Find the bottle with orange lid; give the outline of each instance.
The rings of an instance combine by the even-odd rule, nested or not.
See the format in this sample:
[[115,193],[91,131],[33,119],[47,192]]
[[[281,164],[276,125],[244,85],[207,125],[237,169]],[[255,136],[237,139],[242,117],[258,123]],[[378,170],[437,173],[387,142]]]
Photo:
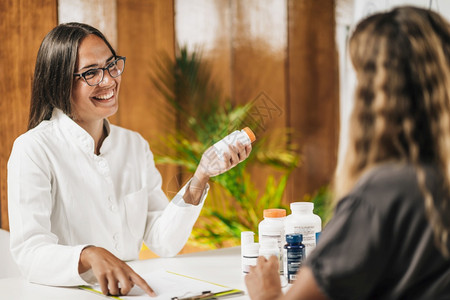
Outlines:
[[229,150],[229,146],[231,145],[235,145],[238,141],[244,145],[249,145],[255,141],[256,137],[254,133],[249,127],[245,127],[245,128],[241,130],[237,130],[228,135],[213,145],[214,148],[219,157],[223,159],[223,154]]
[[258,228],[259,242],[260,244],[265,243],[266,240],[275,240],[278,246],[279,251],[280,267],[280,275],[284,274],[283,273],[282,254],[282,250],[284,246],[285,242],[284,233],[284,220],[286,216],[286,209],[265,209],[263,212],[264,219],[259,223]]

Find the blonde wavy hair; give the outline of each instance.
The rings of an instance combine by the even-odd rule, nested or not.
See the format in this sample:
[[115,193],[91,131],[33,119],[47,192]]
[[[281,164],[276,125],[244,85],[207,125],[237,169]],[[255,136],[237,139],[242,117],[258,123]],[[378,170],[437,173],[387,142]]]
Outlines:
[[412,163],[416,168],[418,184],[424,197],[426,213],[433,230],[437,246],[445,256],[449,257],[448,242],[450,215],[446,216],[443,212],[448,212],[449,196],[441,200],[438,208],[425,184],[426,176],[421,164],[430,163],[437,165],[444,180],[446,192],[450,189],[450,25],[439,15],[429,10],[413,7],[399,7],[389,12],[372,15],[358,24],[350,40],[350,55],[357,77],[354,107],[351,118],[348,150],[334,180],[335,197],[339,199],[350,191],[360,176],[369,169],[383,162],[396,161]]

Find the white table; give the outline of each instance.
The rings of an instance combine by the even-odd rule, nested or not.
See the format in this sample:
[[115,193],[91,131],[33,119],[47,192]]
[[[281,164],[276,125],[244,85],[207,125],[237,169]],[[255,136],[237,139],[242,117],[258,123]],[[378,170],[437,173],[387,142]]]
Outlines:
[[[246,291],[244,278],[241,274],[241,270],[240,247],[234,247],[181,255],[171,258],[158,258],[128,262],[129,264],[138,274],[144,274],[157,269],[163,269],[216,283],[238,289]],[[91,300],[107,299],[103,296],[92,293],[75,288],[52,287],[29,283],[25,280],[21,278],[7,278],[5,279],[0,279],[0,299],[17,300]],[[237,300],[249,299],[250,298],[246,295],[229,298]]]

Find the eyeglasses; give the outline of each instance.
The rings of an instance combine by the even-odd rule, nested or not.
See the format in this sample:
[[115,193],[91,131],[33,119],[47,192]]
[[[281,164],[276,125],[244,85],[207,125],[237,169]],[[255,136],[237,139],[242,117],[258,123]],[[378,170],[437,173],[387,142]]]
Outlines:
[[103,81],[104,77],[104,71],[107,70],[111,77],[115,78],[119,76],[123,73],[125,64],[126,57],[116,56],[118,57],[104,68],[97,68],[88,70],[82,73],[75,73],[72,75],[82,77],[89,86],[95,86],[99,84]]

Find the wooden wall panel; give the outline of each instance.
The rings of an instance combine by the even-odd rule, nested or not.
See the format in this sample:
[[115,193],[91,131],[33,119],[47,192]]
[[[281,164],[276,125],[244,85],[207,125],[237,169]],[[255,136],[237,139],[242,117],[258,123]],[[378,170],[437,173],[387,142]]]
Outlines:
[[7,173],[6,166],[11,150],[13,142],[18,136],[26,131],[28,121],[29,103],[31,92],[31,83],[37,52],[40,44],[45,35],[57,24],[57,0],[34,0],[10,1],[1,0],[0,5],[0,36],[2,37],[0,45],[0,143],[0,192],[1,214],[1,228],[9,229],[7,213]]
[[[117,0],[118,46],[118,53],[127,57],[125,71],[122,78],[119,109],[117,119],[119,125],[137,131],[150,142],[150,146],[161,145],[160,138],[164,137],[176,127],[175,118],[168,105],[153,85],[151,78],[155,76],[156,61],[165,53],[174,58],[174,6],[173,1],[143,0]],[[163,177],[163,190],[172,198],[175,192],[169,186],[172,182],[177,181],[177,168],[170,166],[157,166]],[[161,151],[165,149],[157,149]]]
[[232,1],[228,0],[175,0],[175,32],[176,44],[180,47],[186,47],[190,52],[195,51],[201,53],[203,61],[207,62],[211,67],[213,80],[223,92],[224,99],[231,97],[232,89],[232,77],[231,73],[232,55],[232,26],[233,8]]
[[288,0],[289,12],[289,45],[288,50],[289,60],[288,69],[289,79],[289,125],[301,135],[297,140],[301,147],[302,159],[302,166],[295,170],[291,177],[289,192],[292,198],[298,198],[306,193],[312,193],[320,187],[329,184],[336,164],[339,126],[339,117],[337,55],[335,40],[334,0],[311,1],[307,0]]
[[233,19],[233,56],[232,61],[233,99],[239,103],[245,104],[253,100],[257,100],[260,93],[265,92],[272,102],[277,105],[282,114],[265,117],[265,130],[275,127],[285,126],[286,111],[285,106],[285,66],[287,42],[287,9],[285,0],[256,0],[242,1],[234,0]]
[[[252,117],[260,122],[258,128],[253,128],[259,139],[276,140],[276,145],[281,147],[286,141],[280,138],[280,128],[285,128],[287,123],[286,96],[285,90],[286,86],[285,68],[287,44],[287,9],[286,0],[253,0],[245,1],[233,0],[232,49],[232,62],[231,67],[233,100],[240,104],[254,103],[254,108],[251,113]],[[263,192],[268,176],[274,175],[274,168],[257,164],[248,167],[252,178],[252,182]],[[265,151],[262,147],[259,151]]]
[[86,23],[100,30],[107,38],[114,48],[117,48],[117,16],[116,1],[106,0],[58,0],[58,23],[77,22]]

